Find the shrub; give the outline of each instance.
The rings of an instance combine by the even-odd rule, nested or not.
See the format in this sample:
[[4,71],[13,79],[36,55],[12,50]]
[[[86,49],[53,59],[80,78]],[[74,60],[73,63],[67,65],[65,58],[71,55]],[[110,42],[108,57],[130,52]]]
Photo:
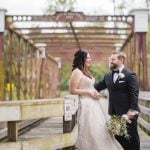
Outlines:
[[[62,64],[61,73],[61,90],[64,91],[64,90],[68,90],[70,75],[71,77],[71,72],[72,68],[71,64],[64,64],[63,66]],[[108,69],[108,67],[104,64],[93,64],[89,66],[89,69],[96,81],[102,80],[102,79],[104,75]]]

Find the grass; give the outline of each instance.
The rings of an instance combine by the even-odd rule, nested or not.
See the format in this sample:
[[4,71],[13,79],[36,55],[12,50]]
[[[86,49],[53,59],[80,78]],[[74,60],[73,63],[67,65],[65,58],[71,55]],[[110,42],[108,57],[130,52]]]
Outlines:
[[65,98],[63,97],[69,94],[69,91],[61,91],[60,96],[61,98]]

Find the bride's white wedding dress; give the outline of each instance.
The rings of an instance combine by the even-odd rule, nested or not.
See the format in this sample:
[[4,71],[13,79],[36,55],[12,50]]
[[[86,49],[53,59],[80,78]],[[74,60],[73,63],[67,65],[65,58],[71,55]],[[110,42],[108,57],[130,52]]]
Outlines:
[[[79,105],[78,115],[79,133],[78,138],[76,143],[76,147],[80,150],[120,150],[122,149],[115,139],[109,132],[106,127],[106,119],[100,103],[100,100],[95,100],[90,97],[86,96],[80,96]],[[93,79],[88,78],[87,76],[83,75],[80,81],[78,89],[90,89],[92,90],[94,88],[94,84],[95,80]]]

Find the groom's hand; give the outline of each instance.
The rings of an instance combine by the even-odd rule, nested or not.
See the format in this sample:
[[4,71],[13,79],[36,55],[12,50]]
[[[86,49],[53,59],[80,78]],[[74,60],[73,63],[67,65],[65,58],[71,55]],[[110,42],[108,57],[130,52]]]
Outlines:
[[134,115],[133,115],[132,111],[128,111],[127,113],[128,119],[133,119]]
[[128,110],[127,115],[129,119],[132,119],[136,116],[134,115],[138,115],[138,113],[140,113],[135,110]]

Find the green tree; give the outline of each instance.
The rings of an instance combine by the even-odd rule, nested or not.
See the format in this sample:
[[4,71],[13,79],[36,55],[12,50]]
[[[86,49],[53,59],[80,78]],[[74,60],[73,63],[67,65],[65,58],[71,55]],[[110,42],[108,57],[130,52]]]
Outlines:
[[53,14],[58,11],[64,11],[62,12],[73,11],[74,9],[74,5],[76,2],[76,0],[48,0],[48,6],[46,8],[45,14]]
[[70,75],[71,77],[71,71],[72,67],[71,64],[63,64],[61,70],[61,90],[68,90]]
[[[68,90],[70,76],[71,76],[72,65],[70,64],[64,64],[61,69],[61,90]],[[95,79],[97,81],[102,80],[104,76],[105,73],[107,72],[108,68],[105,64],[93,64],[89,66],[89,69],[92,75]]]
[[93,64],[89,66],[89,69],[92,74],[93,77],[95,78],[96,82],[103,79],[104,75],[108,70],[108,66],[105,64]]

